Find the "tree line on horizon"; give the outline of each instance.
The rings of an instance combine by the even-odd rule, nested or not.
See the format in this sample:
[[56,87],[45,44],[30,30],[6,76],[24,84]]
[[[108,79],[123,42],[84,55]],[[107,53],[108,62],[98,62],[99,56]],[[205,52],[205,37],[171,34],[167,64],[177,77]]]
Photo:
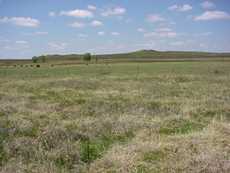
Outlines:
[[[32,59],[33,63],[37,63],[40,62],[45,63],[47,60],[47,56],[43,55],[39,56],[33,56]],[[90,62],[92,58],[92,57],[91,53],[85,53],[82,57],[83,61],[85,61],[88,66],[89,61]],[[97,57],[96,60],[97,62]]]

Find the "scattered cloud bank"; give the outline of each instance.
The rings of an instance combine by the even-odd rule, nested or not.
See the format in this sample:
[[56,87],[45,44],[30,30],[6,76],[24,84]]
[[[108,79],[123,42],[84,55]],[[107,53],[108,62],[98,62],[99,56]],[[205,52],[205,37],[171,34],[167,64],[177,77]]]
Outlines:
[[49,48],[53,50],[64,50],[66,48],[67,44],[68,43],[62,43],[64,42],[59,43],[55,42],[49,42],[48,45]]
[[215,8],[215,4],[213,2],[209,1],[205,1],[201,3],[202,8],[207,9],[211,9]]
[[19,40],[19,41],[14,42],[17,44],[28,44],[28,42],[23,40]]
[[105,32],[104,31],[100,31],[97,33],[100,37],[101,36],[105,35]]
[[77,28],[82,28],[86,26],[86,24],[82,22],[75,22],[69,25],[72,27]]
[[173,30],[170,28],[157,28],[156,31],[159,32],[171,32]]
[[101,15],[106,17],[109,16],[120,16],[125,14],[126,13],[126,9],[122,7],[116,7],[112,8],[109,8],[105,10],[101,13]]
[[[62,20],[67,19],[68,21],[63,23],[68,27],[79,28],[70,32],[74,32],[76,39],[86,40],[86,38],[90,39],[94,39],[93,35],[100,39],[110,38],[110,40],[114,41],[114,45],[118,44],[121,38],[125,37],[127,38],[131,37],[132,32],[128,33],[125,35],[119,27],[130,27],[134,28],[134,32],[138,32],[138,37],[142,36],[137,42],[144,42],[142,46],[148,46],[145,42],[154,40],[157,41],[156,45],[161,42],[163,48],[165,44],[169,48],[173,47],[182,48],[190,44],[192,48],[198,46],[204,48],[204,43],[200,43],[202,38],[207,39],[211,38],[210,35],[218,35],[217,31],[213,32],[212,28],[207,28],[200,30],[200,33],[189,32],[189,30],[183,30],[188,33],[183,33],[179,29],[184,19],[191,23],[193,25],[200,25],[197,21],[230,20],[230,12],[226,10],[225,11],[219,10],[217,1],[212,0],[203,0],[195,3],[191,2],[192,3],[170,4],[173,6],[165,6],[163,10],[159,7],[162,13],[147,12],[144,16],[140,16],[133,18],[137,16],[130,16],[131,14],[126,8],[112,4],[112,6],[105,6],[101,8],[95,4],[86,4],[85,8],[83,7],[58,10],[54,8],[51,8],[52,11],[47,11],[46,16],[50,22],[52,20],[59,21],[53,24],[61,24],[58,22],[63,22]],[[45,39],[54,34],[51,29],[50,25],[45,28],[38,28],[46,19],[33,16],[21,17],[0,17],[0,24],[19,26],[28,28],[17,28],[20,30],[19,35],[36,36],[36,39],[41,36]],[[0,37],[0,48],[10,50],[21,50],[26,49],[33,45],[34,41],[28,40],[34,37],[17,38],[23,40],[15,40],[5,41],[1,35]],[[46,43],[51,51],[64,51],[69,50],[70,42],[68,44],[57,40],[52,41],[47,39]],[[187,39],[194,39],[194,42],[190,43]],[[148,45],[153,47],[153,41]],[[186,37],[182,42],[181,36]],[[124,47],[124,44],[118,48]],[[224,44],[228,45],[228,41]],[[200,14],[196,12],[201,11]],[[112,49],[116,47],[111,46]],[[126,23],[132,23],[129,25]],[[118,37],[121,35],[122,33],[122,37]],[[206,44],[210,46],[208,42]],[[223,29],[224,34],[226,34]]]
[[102,26],[103,24],[101,21],[95,20],[91,22],[91,26],[98,27],[98,26]]
[[62,16],[67,16],[79,18],[92,18],[94,16],[92,12],[88,10],[78,9],[74,9],[76,10],[65,11],[61,11],[60,14]]
[[166,21],[164,20],[166,19],[162,17],[158,14],[149,14],[147,17],[147,21],[151,23],[160,22]]
[[207,11],[202,14],[193,18],[195,19],[193,20],[197,21],[201,21],[216,20],[229,20],[230,18],[230,14],[226,12],[222,11]]
[[98,8],[97,7],[93,5],[88,5],[88,9],[94,11]]
[[145,30],[144,28],[138,28],[137,31],[142,33],[146,31]]
[[86,34],[81,33],[77,35],[79,36],[78,37],[83,39],[88,37],[88,35]]
[[160,28],[156,28],[155,31],[151,32],[145,32],[144,35],[145,38],[153,37],[166,38],[175,38],[177,35],[178,34],[171,29],[172,28],[161,27]]
[[49,13],[50,18],[51,17],[55,17],[56,15],[56,13],[52,11],[50,12]]
[[40,31],[38,31],[33,34],[35,35],[48,35],[48,32]]
[[103,23],[101,21],[97,20],[93,20],[93,21],[89,23],[79,22],[78,21],[74,22],[68,26],[70,26],[76,28],[83,28],[87,26],[98,27],[103,26]]
[[186,12],[192,10],[193,8],[190,4],[178,5],[176,4],[171,6],[167,9],[171,11],[183,12]]
[[114,36],[119,36],[121,34],[118,32],[111,32],[111,35]]
[[22,51],[26,50],[30,48],[29,42],[24,40],[19,40],[13,41],[7,40],[0,40],[0,44],[1,43],[3,41],[4,43],[5,44],[1,44],[0,45],[0,48],[2,48],[2,50],[15,51]]
[[181,41],[176,41],[169,44],[172,46],[181,46],[185,44],[185,42]]
[[48,35],[48,32],[42,31],[35,31],[37,32],[27,33],[23,33],[23,35],[30,36],[39,36]]
[[169,38],[173,38],[177,36],[177,33],[175,32],[171,32],[173,31],[168,32],[156,31],[157,32],[152,32],[146,33],[145,32],[144,37],[154,37]]
[[0,18],[0,23],[8,23],[19,26],[26,27],[38,27],[40,25],[40,21],[36,19],[34,19],[30,17],[2,17],[4,18]]

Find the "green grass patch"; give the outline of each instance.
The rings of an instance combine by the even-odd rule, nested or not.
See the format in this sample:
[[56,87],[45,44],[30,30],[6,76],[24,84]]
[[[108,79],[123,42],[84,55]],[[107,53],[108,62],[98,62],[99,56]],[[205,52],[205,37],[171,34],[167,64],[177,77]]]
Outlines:
[[164,157],[164,153],[161,151],[152,151],[144,153],[143,157],[143,161],[148,162],[159,161],[163,159]]
[[7,154],[5,150],[4,149],[4,142],[7,140],[8,136],[8,129],[4,128],[3,127],[2,129],[0,125],[0,165],[1,167],[7,160]]
[[230,110],[228,109],[221,109],[215,110],[209,109],[211,110],[204,110],[206,111],[199,110],[195,113],[192,114],[192,118],[196,119],[197,121],[202,122],[208,123],[212,120],[214,119],[219,120],[225,120],[230,121]]
[[160,128],[159,131],[160,134],[170,135],[179,134],[185,134],[189,133],[193,131],[198,131],[203,129],[204,128],[204,124],[196,122],[191,120],[185,119],[180,118],[180,119],[167,120],[162,123]]
[[54,160],[55,164],[58,168],[64,168],[68,170],[72,169],[74,164],[79,163],[79,156],[77,152],[73,151],[69,152],[71,153],[62,152],[57,155],[56,155]]
[[86,162],[84,163],[89,163],[103,156],[104,153],[112,144],[117,143],[123,143],[125,142],[134,136],[135,135],[131,132],[129,132],[127,133],[122,135],[114,136],[108,136],[110,135],[100,137],[93,140],[89,140],[91,139],[81,141],[80,150],[80,157],[81,161]]
[[151,111],[158,111],[162,108],[162,104],[160,102],[154,101],[152,101],[146,104],[147,105],[147,109]]
[[49,90],[42,90],[38,91],[33,91],[34,97],[31,98],[34,99],[48,100],[55,103],[59,103],[63,106],[80,105],[86,103],[86,99],[82,97],[79,93],[75,92],[72,90],[63,90],[59,91]]

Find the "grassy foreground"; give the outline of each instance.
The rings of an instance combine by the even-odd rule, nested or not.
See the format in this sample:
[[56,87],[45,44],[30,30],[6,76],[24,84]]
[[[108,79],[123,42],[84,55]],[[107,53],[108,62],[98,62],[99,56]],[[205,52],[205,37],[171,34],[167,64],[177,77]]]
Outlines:
[[230,62],[168,62],[166,63],[142,63],[102,65],[85,65],[54,67],[43,66],[39,68],[0,68],[0,173],[70,173],[86,172],[99,173],[121,173],[190,172],[209,172],[213,173],[230,172]]

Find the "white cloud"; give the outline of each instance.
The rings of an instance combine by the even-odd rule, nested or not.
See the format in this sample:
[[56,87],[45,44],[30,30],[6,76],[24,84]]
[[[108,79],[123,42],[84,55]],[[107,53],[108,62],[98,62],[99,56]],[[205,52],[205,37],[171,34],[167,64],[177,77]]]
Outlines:
[[77,9],[69,11],[61,11],[60,14],[61,15],[74,17],[79,18],[92,18],[94,16],[92,12],[87,10]]
[[48,32],[40,31],[38,31],[33,34],[35,35],[48,35]]
[[115,8],[110,8],[105,10],[100,14],[103,16],[115,16],[124,15],[126,13],[126,9],[122,7],[113,7]]
[[91,26],[96,26],[94,27],[100,26],[104,25],[103,24],[101,21],[95,20],[91,22]]
[[66,48],[67,44],[68,43],[59,43],[53,42],[49,42],[48,45],[50,49],[58,50],[62,50]]
[[56,13],[52,11],[50,12],[49,13],[50,18],[51,17],[55,17],[56,15]]
[[202,8],[207,9],[211,9],[215,8],[215,4],[213,2],[207,1],[203,1],[205,2],[201,3]]
[[97,9],[96,6],[92,5],[88,5],[88,9],[93,11]]
[[175,4],[175,5],[170,6],[168,9],[172,11],[184,12],[192,10],[192,6],[188,4],[180,5]]
[[203,36],[209,36],[213,34],[212,32],[202,32],[204,33],[200,33],[193,35],[198,37]]
[[101,31],[97,33],[100,37],[101,36],[105,35],[105,32],[103,31]]
[[198,45],[202,48],[207,48],[207,45],[203,43],[201,43]]
[[93,21],[89,23],[77,22],[79,21],[77,21],[69,25],[72,27],[77,28],[82,28],[86,26],[90,26],[97,27],[101,26],[104,24],[100,21],[96,20]]
[[147,16],[147,21],[153,23],[157,22],[161,22],[165,21],[165,19],[159,15],[157,14],[151,14]]
[[28,33],[24,33],[24,35],[29,36],[37,36],[48,35],[48,32],[42,31],[36,31],[38,32]]
[[141,33],[145,32],[145,29],[141,28],[140,28],[137,29],[138,32],[143,32]]
[[205,12],[199,16],[194,17],[194,20],[196,21],[200,21],[215,20],[229,20],[230,18],[230,14],[226,13],[228,12],[220,11],[207,11]]
[[28,44],[28,42],[23,40],[19,40],[19,41],[14,42],[17,44]]
[[178,41],[170,43],[171,46],[181,46],[185,44],[183,41]]
[[77,28],[81,28],[85,27],[85,23],[79,22],[75,22],[69,25],[72,27]]
[[159,32],[171,32],[173,30],[170,28],[157,28],[156,31]]
[[5,42],[5,44],[1,47],[4,49],[11,51],[20,51],[24,50],[23,51],[30,48],[29,42],[24,40],[18,40],[14,42]]
[[38,27],[40,25],[40,21],[36,19],[34,19],[30,17],[10,17],[12,18],[6,17],[2,17],[4,18],[0,18],[0,23],[10,23],[14,25],[26,27]]
[[7,39],[0,39],[0,43],[7,43],[11,41]]
[[77,37],[82,38],[87,38],[89,36],[86,34],[81,33],[77,35],[79,36]]
[[119,36],[121,34],[118,32],[111,32],[111,35],[115,36]]
[[173,38],[177,36],[177,33],[172,31],[167,32],[165,31],[155,31],[157,32],[152,32],[146,33],[145,32],[144,37],[156,37],[169,38]]

